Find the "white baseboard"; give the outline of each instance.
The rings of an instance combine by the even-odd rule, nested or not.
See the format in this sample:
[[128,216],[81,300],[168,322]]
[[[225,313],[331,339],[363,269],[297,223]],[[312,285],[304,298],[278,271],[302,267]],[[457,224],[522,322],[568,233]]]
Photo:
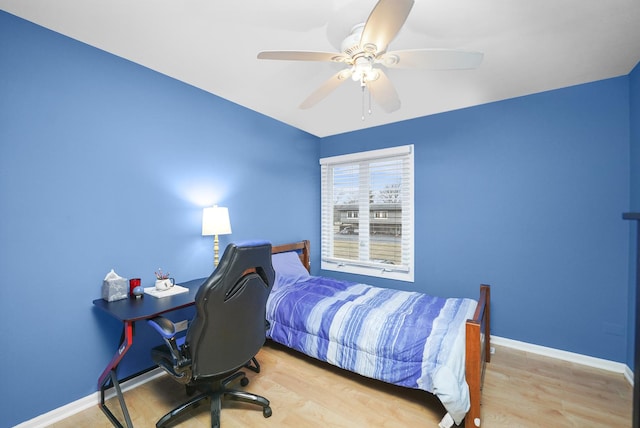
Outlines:
[[491,335],[491,343],[497,345],[520,350],[565,361],[605,370],[612,372],[623,374],[629,383],[633,386],[633,372],[626,364],[566,351],[523,342]]
[[627,380],[631,386],[634,386],[634,372],[627,366],[625,366],[625,368],[624,375]]
[[[92,394],[32,419],[24,422],[13,428],[45,428],[53,424],[76,414],[93,406],[97,406],[100,401],[100,392],[96,392]],[[123,392],[133,389],[156,378],[165,374],[161,368],[156,368],[121,384],[121,388]],[[105,400],[113,397],[116,395],[115,391],[112,387],[105,395]]]

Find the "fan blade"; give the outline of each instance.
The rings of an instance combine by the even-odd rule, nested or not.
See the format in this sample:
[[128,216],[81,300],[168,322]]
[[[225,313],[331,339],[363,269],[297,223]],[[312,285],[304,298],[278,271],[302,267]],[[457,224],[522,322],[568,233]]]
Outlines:
[[342,62],[351,58],[346,55],[338,53],[322,52],[300,51],[265,51],[258,53],[257,59],[282,60],[305,61],[319,61]]
[[477,68],[481,63],[483,59],[483,53],[474,51],[443,49],[417,49],[415,50],[405,50],[389,52],[379,57],[376,62],[390,68],[419,68],[437,70],[468,69]]
[[333,75],[329,80],[326,81],[303,102],[298,108],[307,109],[313,106],[323,99],[339,86],[345,81],[351,77],[352,73],[351,69],[345,69]]
[[381,69],[376,69],[380,76],[375,80],[367,82],[367,87],[375,100],[388,114],[399,109],[401,105],[399,97],[391,81]]
[[414,3],[414,0],[379,0],[369,16],[366,23],[361,36],[360,47],[365,50],[370,52],[383,53],[387,50],[388,45],[396,36],[404,24]]

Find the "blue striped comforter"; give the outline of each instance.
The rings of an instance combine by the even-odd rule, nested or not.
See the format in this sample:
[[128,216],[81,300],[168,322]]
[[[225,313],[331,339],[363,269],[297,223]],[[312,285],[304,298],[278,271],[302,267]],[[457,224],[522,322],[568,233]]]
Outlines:
[[359,374],[401,386],[425,390],[438,396],[456,423],[460,423],[469,408],[469,394],[464,375],[465,320],[472,317],[477,303],[470,299],[446,299],[419,293],[394,290],[312,276],[305,281],[273,288],[267,303],[267,318],[270,324],[267,336],[277,342],[316,358]]

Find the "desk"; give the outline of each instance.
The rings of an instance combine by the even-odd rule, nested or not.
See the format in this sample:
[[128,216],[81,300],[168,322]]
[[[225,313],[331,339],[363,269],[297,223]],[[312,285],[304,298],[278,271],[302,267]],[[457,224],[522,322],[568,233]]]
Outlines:
[[[150,319],[167,312],[173,311],[193,305],[197,291],[206,278],[202,278],[183,283],[178,285],[189,288],[189,292],[161,298],[157,298],[146,295],[141,298],[130,298],[109,302],[102,299],[93,300],[94,305],[122,322],[123,328],[121,343],[116,353],[98,379],[98,389],[101,394],[100,407],[115,426],[124,427],[105,405],[105,390],[114,387],[120,403],[127,427],[133,427],[124,399],[116,373],[118,365],[133,343],[134,329],[134,322]],[[125,380],[132,378],[143,372],[132,375]]]

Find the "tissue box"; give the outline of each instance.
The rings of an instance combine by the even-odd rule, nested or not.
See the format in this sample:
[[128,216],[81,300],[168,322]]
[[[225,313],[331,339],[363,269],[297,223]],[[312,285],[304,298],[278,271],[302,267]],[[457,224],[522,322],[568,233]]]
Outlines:
[[102,298],[109,302],[128,298],[128,282],[126,278],[118,278],[116,279],[104,279],[102,286]]

